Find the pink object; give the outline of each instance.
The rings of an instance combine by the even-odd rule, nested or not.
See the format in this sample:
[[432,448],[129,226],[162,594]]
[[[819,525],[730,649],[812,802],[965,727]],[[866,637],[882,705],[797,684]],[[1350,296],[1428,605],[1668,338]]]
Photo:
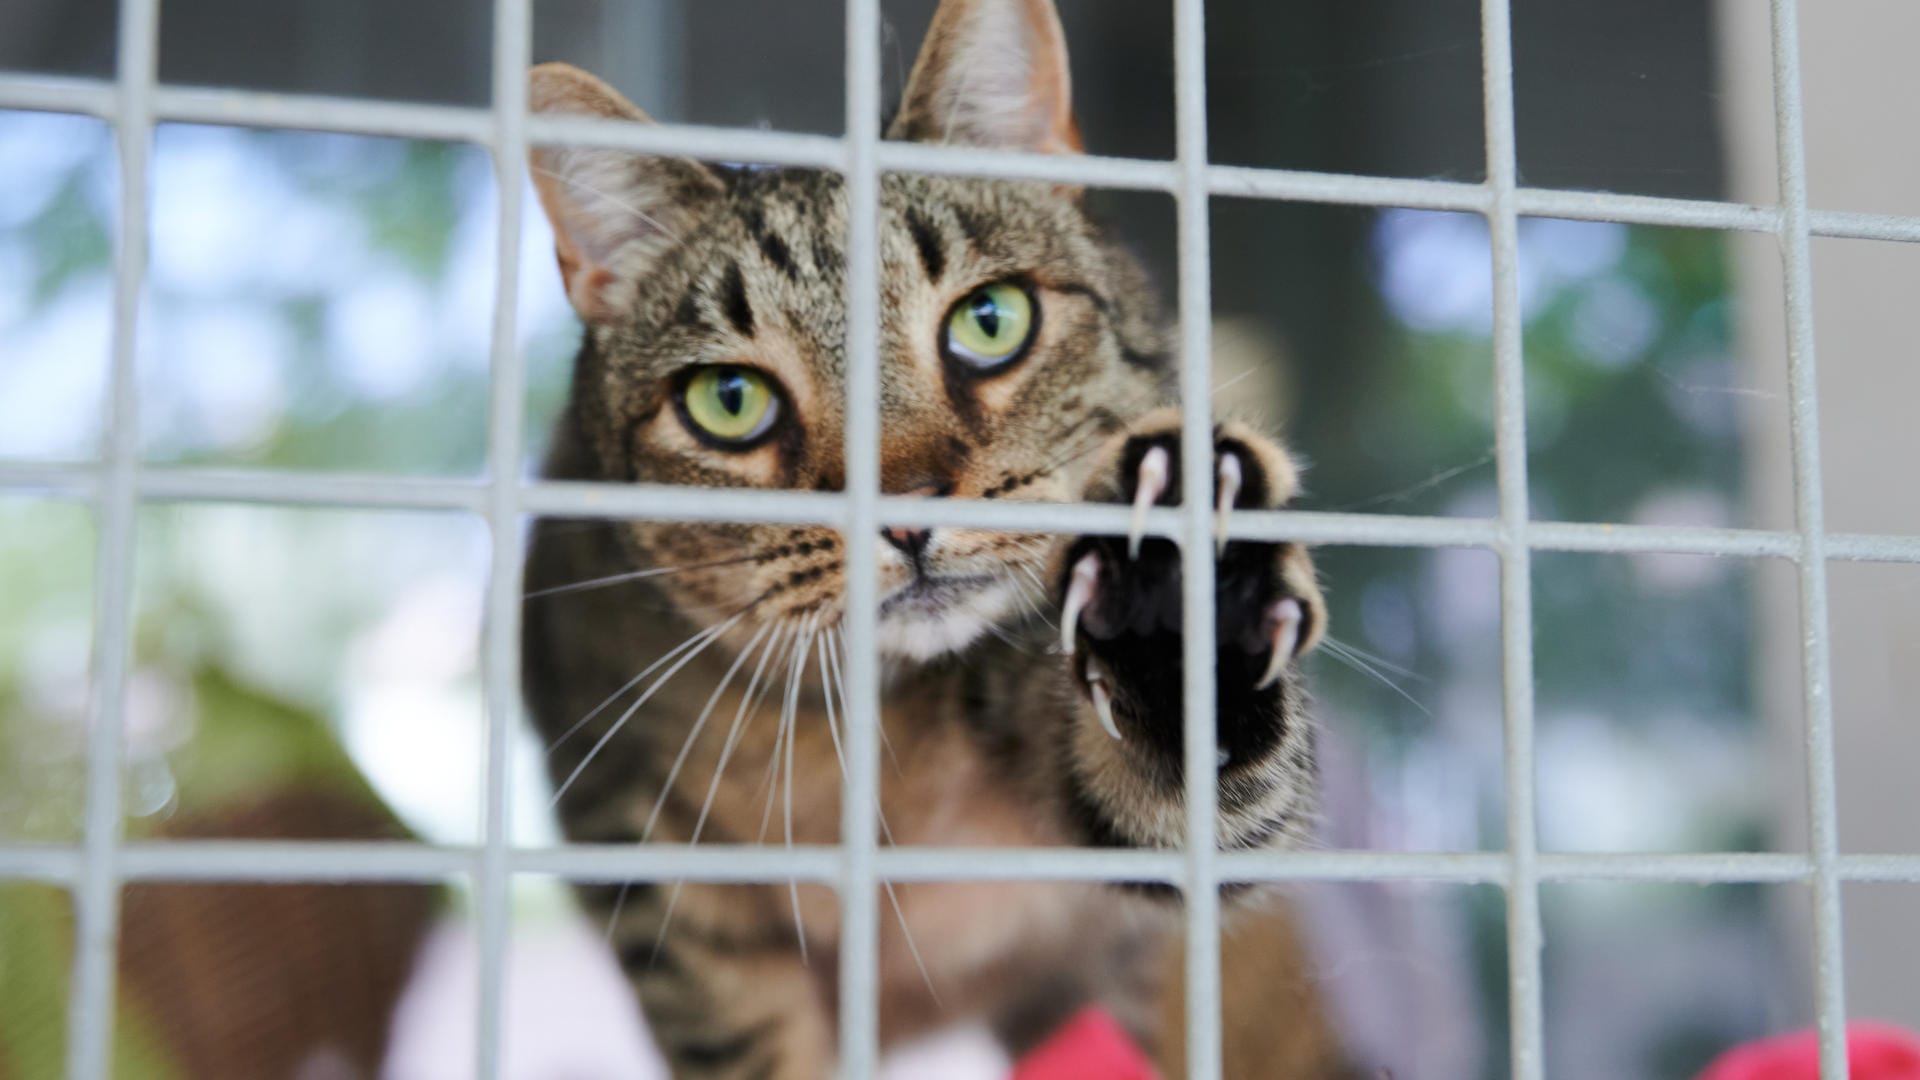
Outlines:
[[1079,1012],[1044,1043],[1017,1062],[1010,1080],[1159,1080],[1153,1066],[1111,1015],[1097,1007],[1089,1006]]
[[[1764,1039],[1729,1050],[1712,1063],[1698,1080],[1820,1080],[1818,1041],[1815,1032],[1808,1030]],[[1847,1028],[1847,1051],[1851,1080],[1920,1080],[1920,1038],[1896,1025],[1873,1022],[1855,1022]]]

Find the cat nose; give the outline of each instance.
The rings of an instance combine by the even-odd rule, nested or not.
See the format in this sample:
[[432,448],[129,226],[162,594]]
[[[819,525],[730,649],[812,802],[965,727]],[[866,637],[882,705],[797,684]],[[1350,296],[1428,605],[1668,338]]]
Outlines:
[[[883,527],[880,531],[883,539],[907,556],[911,562],[918,565],[931,538],[932,529],[909,527]],[[917,497],[942,496],[950,493],[950,487],[925,485],[900,494]]]
[[881,535],[886,541],[906,555],[912,561],[918,563],[931,537],[931,530],[889,527],[881,529]]

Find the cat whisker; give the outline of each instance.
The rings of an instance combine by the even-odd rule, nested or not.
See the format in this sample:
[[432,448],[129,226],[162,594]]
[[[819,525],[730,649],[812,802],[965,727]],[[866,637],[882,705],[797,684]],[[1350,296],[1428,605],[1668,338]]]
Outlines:
[[[730,726],[690,838],[689,843],[696,845],[707,820],[726,766],[731,760],[745,726],[757,712],[765,694],[761,684],[773,655],[791,642],[786,636],[793,625],[789,620],[782,619],[775,623],[775,630],[762,651]],[[771,687],[771,680],[766,680],[766,686]]]
[[943,1010],[947,1007],[937,988],[909,927],[894,884],[890,881],[882,881],[882,886],[889,900],[910,955],[935,1006]]
[[[760,655],[732,722],[688,842],[689,846],[696,846],[703,831],[725,769],[736,747],[744,723],[749,717],[749,709],[756,711],[761,698],[755,696],[769,661],[780,646],[781,637],[787,632],[790,622],[782,618],[771,625],[776,628]],[[657,961],[684,885],[684,880],[676,880],[669,894],[649,960],[650,966]]]
[[605,942],[611,947],[625,902],[633,882],[622,882],[610,915],[607,920],[603,936]]
[[574,593],[666,575],[731,566],[763,558],[758,554],[675,567],[661,567],[629,571],[562,585],[528,591],[524,595],[527,600]]
[[1431,710],[1378,669],[1356,654],[1347,646],[1328,642],[1323,637],[1322,644],[1328,645],[1327,654],[1360,673],[1367,675],[1398,695],[1429,719],[1433,717]]
[[776,738],[763,775],[755,790],[757,794],[764,794],[763,807],[763,818],[756,842],[764,843],[770,825],[772,808],[780,790],[778,785],[783,751],[793,728],[794,713],[789,707],[795,695],[794,669],[802,660],[801,652],[808,636],[808,619],[795,617],[795,634],[789,641],[787,651],[779,663],[788,670],[787,679],[781,691],[780,712],[776,719]]
[[633,715],[675,674],[745,616],[743,612],[710,629],[702,635],[698,645],[687,652],[640,695],[606,731],[558,787],[550,804],[550,808],[557,805],[570,787]]
[[637,686],[661,666],[671,661],[674,657],[713,633],[714,628],[710,627],[692,634],[677,646],[657,659],[629,681],[624,684],[548,744],[545,749],[546,756],[550,756],[565,742],[589,723],[614,702]]
[[1020,643],[1005,630],[993,623],[987,623],[984,628],[986,632],[1008,646],[1018,647]]
[[1210,391],[1210,396],[1216,397],[1221,393],[1257,373],[1261,369],[1255,368],[1249,368],[1237,374],[1216,384]]
[[[775,739],[761,779],[756,787],[756,794],[764,794],[762,820],[755,842],[764,844],[771,821],[771,813],[779,791],[778,785],[781,757],[788,731],[785,703],[786,693],[782,690],[781,711],[776,717]],[[789,683],[791,679],[791,663],[801,635],[801,630],[797,625],[795,635],[789,641],[787,651],[780,661],[781,666],[789,668]]]
[[[715,705],[739,669],[750,656],[761,640],[772,628],[772,624],[764,624],[756,631],[730,666],[687,735],[642,829],[640,842],[645,843],[650,839],[668,795],[671,791],[679,773]],[[623,881],[605,928],[604,936],[607,942],[611,943],[632,884]]]
[[[945,1009],[944,1001],[939,993],[915,941],[892,881],[882,881],[884,888],[910,954],[934,1003],[940,1008]],[[825,695],[829,732],[842,776],[846,774],[846,762],[833,703],[835,694],[830,691]],[[821,642],[820,665],[822,679],[830,688],[839,686],[837,669],[830,677],[828,657],[834,637],[823,634]],[[875,810],[883,839],[889,845],[896,843],[877,795]],[[837,633],[838,625],[832,629]]]
[[[837,622],[833,628],[833,637],[828,640],[834,672],[835,691],[839,694],[842,713],[845,714],[848,710],[844,678],[840,662],[840,649],[844,647],[844,639],[841,625]],[[902,775],[902,768],[885,728],[884,716],[876,717],[876,727],[883,752],[897,775]]]
[[1047,593],[1047,587],[1038,570],[1035,566],[1029,563],[1020,563],[1015,565],[1026,581],[1030,582],[1034,587],[1036,598],[1044,598]]
[[1335,638],[1329,634],[1322,636],[1322,642],[1344,651],[1356,657],[1367,661],[1376,667],[1399,676],[1423,682],[1432,682],[1429,677],[1411,669],[1395,663],[1343,640]]
[[[793,791],[794,745],[797,740],[798,700],[801,679],[807,657],[810,653],[819,616],[817,611],[809,620],[790,676],[787,702],[788,728],[785,763],[784,836],[786,849],[791,852],[793,845]],[[789,886],[796,936],[798,940],[803,966],[807,965],[807,945],[801,918],[800,905],[796,880],[790,876]]]
[[684,879],[676,879],[672,885],[662,915],[661,924],[650,952],[648,964],[649,968],[655,967],[657,961],[684,885]]
[[[847,709],[843,680],[833,637],[823,635],[821,663],[822,677],[838,695],[842,715]],[[835,693],[828,693],[826,697],[828,725],[836,756],[842,775],[846,773],[846,762],[840,737],[837,717],[833,705]],[[891,760],[897,774],[901,774],[900,764],[885,741],[885,732],[881,730],[882,744]],[[888,843],[893,842],[883,813],[876,805],[876,811],[880,813],[881,830]],[[828,675],[829,661],[831,657],[832,673]],[[836,635],[840,628],[836,625],[833,629]]]
[[[615,701],[630,691],[654,671],[684,650],[695,645],[700,639],[709,635],[717,636],[713,627],[698,631],[673,649],[656,660],[640,673],[619,688],[544,747],[548,757],[564,742],[583,728]],[[772,595],[771,589],[733,612],[729,619],[735,621]]]
[[761,626],[741,650],[727,670],[690,729],[663,783],[642,830],[641,839],[643,843],[650,838],[659,816],[691,751],[721,696],[765,636],[774,629],[774,624],[768,623]]
[[1327,508],[1332,512],[1351,512],[1371,507],[1405,500],[1434,489],[1457,477],[1490,464],[1496,460],[1496,451],[1491,450],[1473,460],[1437,471],[1428,477],[1405,487],[1345,504]]
[[[1015,595],[1024,605],[1031,616],[1050,630],[1057,632],[1057,625],[1041,605],[1048,592],[1038,574],[1031,566],[1024,564],[1016,564],[1022,576],[1009,578],[1021,588],[1016,588]],[[1030,582],[1032,586],[1031,593],[1023,586]]]

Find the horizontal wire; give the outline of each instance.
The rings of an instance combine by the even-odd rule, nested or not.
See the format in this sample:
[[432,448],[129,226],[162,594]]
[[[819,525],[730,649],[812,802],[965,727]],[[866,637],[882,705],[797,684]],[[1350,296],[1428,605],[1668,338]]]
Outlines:
[[0,74],[0,108],[88,115],[110,119],[116,110],[117,86],[110,81],[50,76],[24,76],[16,74]]
[[152,469],[143,471],[135,481],[143,497],[167,502],[204,501],[374,509],[458,510],[485,512],[488,490],[484,482],[338,473],[304,473],[278,470]]
[[97,466],[53,463],[43,464],[16,462],[0,462],[0,495],[37,495],[63,499],[93,499],[97,493],[101,471]]
[[24,844],[0,846],[0,882],[19,881],[65,884],[76,880],[83,864],[82,851],[76,847]]
[[1515,193],[1516,210],[1522,217],[1552,217],[1596,221],[1611,221],[1656,226],[1707,228],[1735,231],[1771,232],[1778,226],[1778,209],[1717,201],[1644,196],[1581,190],[1518,188]]
[[838,137],[757,130],[745,130],[701,125],[640,123],[587,117],[530,115],[527,134],[533,145],[588,146],[653,154],[670,154],[718,161],[759,163],[843,171],[847,156],[844,144]]
[[[479,846],[384,842],[181,840],[129,842],[120,849],[123,878],[142,881],[437,882],[463,878],[472,871]],[[828,845],[764,846],[750,845],[567,845],[509,850],[507,864],[515,874],[551,875],[574,881],[693,880],[729,883],[781,883],[789,878],[826,883],[837,881],[843,867],[838,847]],[[1134,849],[885,847],[876,852],[876,869],[887,880],[907,882],[978,881],[1152,881],[1180,884],[1186,868],[1178,851]],[[1218,862],[1221,880],[1240,882],[1413,881],[1461,884],[1504,884],[1508,859],[1499,851],[1442,853],[1349,850],[1222,852]],[[1790,883],[1811,880],[1814,860],[1806,853],[1542,853],[1538,865],[1541,880],[1667,883]],[[0,845],[0,881],[69,882],[79,874],[83,860],[75,846]],[[1837,874],[1845,881],[1920,883],[1920,854],[1844,854],[1837,857]]]
[[[278,470],[146,468],[136,476],[137,491],[148,501],[237,503],[292,507],[484,512],[488,489],[483,481]],[[526,513],[539,516],[839,525],[845,520],[843,497],[837,493],[528,481],[521,488]],[[1232,514],[1227,535],[1238,540],[1424,547],[1499,547],[1501,540],[1498,520],[1292,510],[1245,511]],[[1800,548],[1799,533],[1771,530],[1568,522],[1534,522],[1526,539],[1533,550],[1622,554],[1657,553],[1756,558],[1795,558]],[[889,496],[877,503],[881,523],[894,526],[953,527],[1060,534],[1123,533],[1132,525],[1131,510],[1120,505]],[[80,499],[93,495],[98,482],[97,468],[83,465],[0,463],[0,493]],[[1832,533],[1827,536],[1828,556],[1843,561],[1920,562],[1920,535]],[[1177,539],[1182,527],[1177,509],[1160,506],[1146,516],[1148,534]]]
[[[569,484],[518,485],[504,490],[476,481],[216,470],[130,468],[133,498],[479,512],[503,497],[535,514],[846,524],[849,499],[832,494]],[[1812,854],[1541,854],[1520,874],[1503,853],[1231,852],[1217,858],[1218,877],[1236,881],[1430,880],[1462,884],[1590,880],[1746,882],[1920,881],[1920,855],[1833,855],[1830,847]],[[494,144],[500,132],[492,109],[171,86],[156,87],[134,108],[114,82],[0,76],[0,107],[138,119],[341,132]],[[481,847],[410,844],[184,841],[114,844],[115,879],[154,881],[439,881],[470,876]],[[565,847],[504,852],[505,870],[582,879],[683,878],[717,881],[841,881],[847,863],[839,847]],[[1920,562],[1920,537],[1829,534],[1815,524],[1805,535],[1776,531],[1526,521],[1517,549],[1796,558],[1803,551],[1844,559]],[[888,848],[873,853],[873,872],[886,881],[1145,880],[1182,884],[1189,866],[1177,852],[1133,850]],[[677,125],[638,125],[538,116],[526,124],[526,140],[846,171],[855,158],[849,142],[835,137]],[[1494,185],[1200,164],[1187,174],[1186,194],[1485,213],[1496,210]],[[1177,162],[989,152],[908,144],[874,146],[862,169],[1084,184],[1133,190],[1182,191]],[[1507,214],[1758,232],[1783,232],[1786,210],[1724,202],[1514,187],[1509,176],[1498,207]],[[1241,539],[1502,548],[1510,536],[1497,521],[1287,511],[1237,514],[1228,533]],[[1130,518],[1122,507],[884,498],[860,505],[860,521],[1055,532],[1124,531]],[[1920,243],[1920,217],[1806,210],[1803,201],[1792,207],[1800,234]],[[0,491],[96,499],[104,474],[87,465],[0,465]],[[80,885],[88,867],[80,847],[0,846],[0,878]],[[1149,514],[1148,531],[1175,538],[1183,531],[1179,511],[1162,509]],[[1830,1027],[1835,1009],[1823,1001],[1822,1018]]]
[[[153,94],[154,116],[159,121],[309,130],[488,144],[494,135],[491,114],[486,108],[164,85]],[[536,116],[529,119],[528,140],[539,145],[585,145],[731,161],[843,170],[848,159],[846,144],[837,136],[680,124],[641,124],[574,117]],[[1034,154],[905,143],[883,143],[875,151],[882,170],[966,177],[1047,181],[1125,190],[1172,191],[1179,174],[1174,161],[1081,155]],[[1373,176],[1210,164],[1206,171],[1209,192],[1216,196],[1483,213],[1491,204],[1491,189],[1482,183]],[[1519,187],[1514,198],[1520,215],[1766,233],[1778,228],[1779,208],[1706,200],[1675,199],[1597,191]],[[60,112],[114,119],[118,105],[113,82],[7,73],[0,76],[0,109]],[[1808,214],[1809,231],[1815,236],[1920,243],[1920,217],[1816,209]]]
[[157,120],[214,125],[293,129],[484,144],[490,141],[495,130],[492,115],[488,109],[325,96],[253,93],[213,88],[168,86],[157,89],[153,98]]

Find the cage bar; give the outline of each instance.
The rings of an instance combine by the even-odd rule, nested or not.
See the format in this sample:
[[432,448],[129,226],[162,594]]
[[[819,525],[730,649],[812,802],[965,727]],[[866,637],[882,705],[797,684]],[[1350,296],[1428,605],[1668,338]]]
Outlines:
[[[471,872],[483,847],[406,842],[137,841],[120,847],[118,864],[121,881],[285,881],[289,882],[442,881]],[[649,844],[626,846],[563,844],[546,848],[509,848],[506,861],[514,873],[544,874],[576,881],[697,880],[715,882],[839,881],[840,853],[834,846],[684,845]],[[1118,849],[888,847],[876,851],[877,876],[888,881],[1066,880],[1126,880],[1180,882],[1186,866],[1178,852]],[[1330,851],[1221,852],[1217,861],[1221,881],[1420,881],[1502,885],[1508,878],[1505,852]],[[1537,867],[1539,881],[1629,881],[1686,883],[1808,883],[1816,872],[1809,853],[1539,853]],[[80,879],[85,855],[77,848],[54,845],[0,846],[0,880],[72,884]],[[1920,884],[1920,854],[1838,854],[1832,865],[1840,881]]]
[[879,1058],[878,984],[877,835],[880,702],[877,654],[878,572],[876,553],[870,539],[880,531],[877,504],[880,493],[880,285],[879,224],[881,168],[878,161],[881,24],[878,0],[846,0],[847,266],[845,480],[845,714],[843,718],[846,748],[842,795],[838,1009],[840,1070],[847,1077],[874,1076]]
[[519,643],[522,594],[520,485],[519,479],[524,420],[523,361],[517,339],[521,221],[527,157],[527,71],[530,65],[532,22],[529,0],[495,0],[493,14],[492,156],[498,193],[495,283],[489,380],[488,495],[486,508],[490,545],[482,662],[486,723],[483,843],[477,864],[479,979],[476,1062],[480,1080],[497,1080],[503,1053],[502,1018],[510,922],[511,872],[508,862],[512,733],[519,714]]
[[1506,900],[1511,1073],[1517,1080],[1539,1080],[1543,1076],[1541,959],[1542,935],[1538,882],[1533,745],[1533,684],[1530,526],[1522,324],[1519,289],[1517,178],[1510,9],[1508,0],[1484,0],[1482,14],[1487,183],[1492,195],[1487,213],[1492,249],[1497,478],[1500,510],[1501,632],[1508,859]]
[[1796,0],[1772,0],[1772,58],[1781,212],[1779,229],[1786,311],[1790,425],[1796,525],[1802,544],[1798,567],[1810,846],[1813,860],[1813,919],[1816,1010],[1822,1076],[1828,1080],[1843,1080],[1848,1074],[1844,1037],[1845,1009],[1836,809],[1826,553],[1818,416],[1804,134]]
[[118,860],[123,839],[120,772],[125,724],[125,693],[131,650],[132,595],[138,494],[133,480],[139,454],[137,383],[138,326],[148,250],[149,161],[152,141],[151,90],[157,72],[159,0],[120,0],[117,51],[116,138],[120,171],[119,218],[115,225],[112,354],[102,438],[102,470],[96,496],[96,526],[100,537],[96,567],[83,858],[75,888],[76,935],[68,1019],[67,1073],[77,1080],[105,1080],[111,1060],[120,895]]
[[1217,818],[1216,693],[1214,614],[1215,550],[1210,494],[1214,486],[1211,377],[1211,257],[1207,149],[1205,14],[1202,0],[1176,0],[1174,12],[1174,62],[1178,183],[1174,191],[1178,225],[1178,305],[1181,363],[1180,377],[1182,522],[1181,541],[1185,836],[1184,911],[1186,926],[1185,1044],[1188,1077],[1217,1077],[1222,1071],[1222,1047]]
[[[163,85],[149,95],[153,121],[296,129],[489,144],[494,133],[487,109]],[[846,171],[848,162],[843,141],[829,136],[680,124],[637,125],[570,117],[529,117],[526,131],[535,145],[594,145],[648,152]],[[1210,194],[1233,197],[1484,213],[1490,202],[1490,187],[1480,183],[1208,164],[1206,172]],[[1180,183],[1175,162],[1090,155],[1075,157],[881,142],[874,150],[880,169],[966,177],[1041,180],[1124,190],[1173,191]],[[1778,230],[1780,208],[1721,201],[1656,197],[1597,191],[1517,187],[1513,195],[1518,214],[1646,225],[1766,232]],[[120,105],[114,82],[0,73],[0,109],[60,112],[117,120]],[[1920,216],[1809,209],[1805,219],[1812,236],[1920,243]]]
[[[489,487],[482,482],[336,473],[162,467],[138,469],[135,484],[142,502],[190,501],[368,509],[487,512]],[[523,513],[588,518],[628,517],[696,521],[845,525],[844,502],[839,495],[811,492],[533,481],[519,486]],[[1502,542],[1499,519],[1288,510],[1249,510],[1234,514],[1226,535],[1241,540],[1290,540],[1322,544],[1494,548]],[[1535,520],[1524,538],[1530,549],[1624,554],[1664,553],[1746,558],[1798,558],[1803,544],[1798,531]],[[1124,531],[1131,520],[1128,510],[1109,504],[1041,503],[883,496],[875,504],[880,525],[995,529],[1057,534]],[[95,498],[103,471],[91,466],[57,464],[0,464],[0,490],[69,499]],[[1827,533],[1827,557],[1845,561],[1920,563],[1920,535]],[[1146,533],[1175,539],[1183,529],[1180,511],[1158,507],[1146,517]]]
[[[877,1063],[877,889],[882,881],[1133,880],[1173,883],[1187,891],[1188,1067],[1194,1078],[1220,1075],[1218,881],[1418,880],[1500,885],[1507,890],[1512,1075],[1527,1080],[1542,1076],[1540,881],[1793,882],[1811,885],[1823,1076],[1844,1077],[1841,881],[1920,882],[1920,855],[1842,855],[1837,843],[1826,560],[1920,562],[1920,535],[1828,534],[1822,505],[1809,237],[1920,242],[1920,217],[1828,211],[1808,207],[1796,0],[1771,0],[1779,206],[1521,187],[1516,170],[1510,0],[1483,0],[1482,15],[1487,180],[1476,183],[1217,165],[1207,161],[1204,3],[1174,0],[1177,155],[1172,161],[1048,155],[887,143],[880,139],[878,0],[848,0],[845,138],[674,124],[644,126],[526,114],[524,73],[530,57],[529,0],[494,0],[493,103],[477,108],[172,86],[157,83],[158,0],[120,0],[117,71],[112,80],[0,75],[0,108],[91,114],[114,124],[121,172],[111,367],[99,464],[0,464],[0,490],[89,501],[99,524],[84,833],[79,845],[0,845],[0,880],[46,881],[73,889],[78,923],[67,1070],[74,1080],[105,1078],[111,1057],[119,892],[125,881],[477,881],[480,904],[480,1075],[498,1076],[509,888],[516,872],[588,880],[810,881],[838,886],[842,908],[840,1037],[845,1074],[870,1077]],[[1183,851],[880,848],[876,834],[878,685],[875,646],[876,562],[870,546],[847,544],[848,752],[840,846],[510,846],[507,758],[517,692],[521,530],[525,514],[817,523],[868,536],[882,525],[965,526],[1057,533],[1125,530],[1125,507],[886,497],[879,490],[878,210],[880,177],[895,172],[1060,182],[1173,194],[1179,212],[1184,490],[1210,491],[1208,202],[1217,196],[1482,213],[1492,237],[1498,518],[1464,519],[1289,511],[1236,513],[1228,534],[1239,539],[1490,549],[1500,555],[1508,847],[1498,852],[1218,852],[1214,836],[1211,510],[1203,498],[1151,512],[1147,531],[1182,543],[1185,590],[1187,844]],[[119,787],[136,516],[142,503],[182,500],[452,511],[484,516],[492,534],[483,671],[488,722],[483,839],[478,845],[124,841]],[[486,476],[480,481],[142,466],[139,457],[135,342],[147,254],[150,144],[160,121],[300,129],[477,143],[492,151],[500,197]],[[522,481],[522,363],[515,336],[524,156],[528,145],[578,144],[835,170],[848,177],[848,486],[839,494]],[[1811,845],[1805,854],[1566,854],[1536,850],[1530,556],[1534,550],[1678,553],[1794,561],[1799,585]],[[1784,269],[1796,521],[1792,531],[1533,521],[1528,501],[1517,229],[1523,215],[1776,234]]]

